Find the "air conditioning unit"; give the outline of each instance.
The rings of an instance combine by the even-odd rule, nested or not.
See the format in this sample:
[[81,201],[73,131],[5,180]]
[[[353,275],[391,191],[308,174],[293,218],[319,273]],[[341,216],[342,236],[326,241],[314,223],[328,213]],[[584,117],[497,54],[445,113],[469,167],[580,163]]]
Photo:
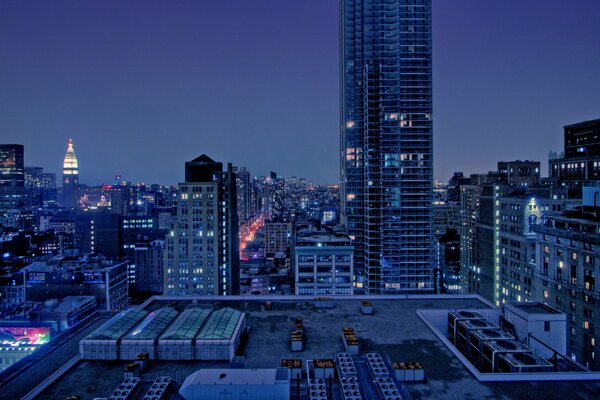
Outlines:
[[457,326],[457,322],[463,320],[475,320],[473,319],[485,320],[486,318],[481,314],[477,312],[462,310],[463,311],[449,312],[448,315],[448,332],[449,338],[452,343],[455,343],[456,331]]
[[362,397],[360,393],[358,379],[355,375],[354,377],[344,377],[340,379],[341,389],[344,400],[362,400]]
[[309,379],[308,384],[308,392],[310,400],[327,400],[327,393],[324,379]]
[[456,331],[455,346],[464,353],[468,354],[469,350],[469,336],[471,332],[479,330],[490,329],[495,329],[500,330],[499,326],[493,323],[486,320],[474,319],[476,320],[466,320],[458,321]]
[[480,330],[472,330],[469,332],[468,343],[469,356],[475,365],[480,365],[483,351],[483,344],[488,341],[505,340],[514,340],[514,338],[509,334],[499,329],[482,329]]
[[527,372],[551,372],[553,369],[553,365],[543,358],[533,353],[508,353],[506,354],[502,354],[498,356],[497,365],[498,372],[516,373]]
[[531,350],[516,340],[497,340],[495,341],[487,341],[482,343],[481,366],[480,370],[483,372],[497,372],[497,360],[499,355],[513,353],[527,353]]

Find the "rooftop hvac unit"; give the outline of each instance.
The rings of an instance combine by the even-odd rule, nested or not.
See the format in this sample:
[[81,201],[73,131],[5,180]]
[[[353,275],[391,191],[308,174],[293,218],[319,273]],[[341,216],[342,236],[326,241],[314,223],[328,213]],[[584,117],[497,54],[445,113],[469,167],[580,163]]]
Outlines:
[[309,379],[308,384],[308,388],[309,400],[327,400],[327,395],[325,383],[325,379]]
[[402,400],[400,393],[392,378],[386,377],[380,377],[375,379],[375,383],[383,400]]
[[455,346],[464,353],[468,353],[469,349],[469,341],[470,332],[487,329],[494,329],[498,330],[499,326],[493,323],[486,320],[474,319],[476,320],[462,320],[457,322],[455,342]]
[[468,343],[469,343],[468,348],[469,355],[476,365],[480,364],[483,348],[483,343],[487,341],[506,340],[515,340],[512,336],[499,329],[483,329],[479,330],[473,330],[469,332]]
[[482,343],[481,362],[481,368],[482,372],[496,372],[497,368],[497,359],[499,355],[511,353],[526,353],[531,351],[526,346],[515,340],[496,340],[494,341],[486,341]]
[[456,330],[457,326],[457,322],[463,320],[477,320],[475,319],[483,320],[487,319],[483,315],[477,312],[462,310],[463,311],[449,312],[448,315],[448,334],[451,342],[455,344]]
[[543,358],[532,353],[508,353],[499,355],[497,361],[497,370],[500,372],[512,373],[535,372],[551,372],[553,369],[553,365]]
[[355,376],[351,377],[344,377],[340,379],[342,395],[344,400],[362,400],[362,398],[359,389],[358,378]]

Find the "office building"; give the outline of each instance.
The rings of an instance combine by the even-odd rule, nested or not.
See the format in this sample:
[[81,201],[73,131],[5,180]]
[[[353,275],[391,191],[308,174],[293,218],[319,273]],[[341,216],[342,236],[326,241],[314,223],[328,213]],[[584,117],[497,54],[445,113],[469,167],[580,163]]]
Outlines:
[[24,164],[24,149],[23,145],[15,144],[0,144],[0,209],[6,209],[22,207],[24,204],[25,183]]
[[271,258],[278,252],[286,252],[291,241],[292,237],[292,224],[293,223],[279,220],[266,220],[264,224],[264,233],[265,255],[267,258]]
[[341,149],[342,221],[354,243],[358,290],[368,294],[419,293],[430,293],[434,292],[433,271],[432,204],[432,59],[431,0],[346,0],[341,2],[340,54],[341,98]]
[[308,232],[296,238],[293,251],[293,259],[295,275],[295,295],[316,295],[353,294],[353,249],[351,239],[345,234],[333,234],[325,232]]
[[598,217],[598,208],[583,207],[585,211],[573,211],[550,217],[534,228],[537,237],[536,256],[538,260],[535,280],[536,296],[538,300],[558,309],[567,314],[567,355],[594,370],[600,369],[600,355],[597,348],[598,332],[600,325],[600,311],[597,306],[600,295],[600,288],[594,283],[600,267],[600,258],[598,254],[600,247],[600,221]]
[[236,182],[236,176],[231,163],[224,172],[222,163],[216,162],[204,154],[185,164],[185,182],[179,185],[179,198],[177,204],[177,215],[166,238],[164,293],[168,295],[230,295],[239,293],[239,248]]
[[555,156],[549,160],[549,170],[550,178],[555,182],[564,184],[569,187],[580,188],[587,183],[600,182],[600,119],[592,120],[564,126],[564,157],[558,157]]
[[164,248],[165,244],[164,240],[156,240],[146,243],[136,244],[133,249],[133,259],[130,264],[129,275],[129,283],[132,293],[137,294],[142,293],[161,294],[163,289],[163,278]]
[[536,241],[535,227],[547,218],[573,208],[580,200],[568,200],[567,189],[563,187],[549,189],[540,189],[514,193],[508,195],[500,199],[498,219],[499,226],[499,237],[498,250],[500,266],[500,280],[496,283],[500,285],[499,299],[500,303],[528,301],[533,301],[535,297]]
[[68,296],[95,296],[99,310],[112,311],[124,310],[128,305],[127,262],[113,262],[97,257],[91,257],[87,256],[79,258],[66,258],[60,257],[44,261],[36,261],[23,269],[25,284],[25,301],[43,302],[49,299],[62,299]]
[[62,179],[63,177],[62,196],[62,204],[66,207],[73,207],[77,205],[79,198],[78,190],[79,188],[79,174],[78,161],[75,155],[72,139],[69,139],[68,148],[63,162]]
[[534,186],[539,185],[541,181],[540,174],[540,161],[528,161],[530,160],[522,161],[518,160],[516,161],[502,161],[498,162],[498,168],[497,172],[500,176],[500,180],[505,183],[512,186]]
[[459,294],[462,292],[461,277],[461,262],[460,257],[461,253],[460,249],[461,241],[457,230],[453,229],[448,229],[444,234],[439,237],[436,236],[435,242],[436,248],[436,270],[439,284],[438,293],[444,293]]

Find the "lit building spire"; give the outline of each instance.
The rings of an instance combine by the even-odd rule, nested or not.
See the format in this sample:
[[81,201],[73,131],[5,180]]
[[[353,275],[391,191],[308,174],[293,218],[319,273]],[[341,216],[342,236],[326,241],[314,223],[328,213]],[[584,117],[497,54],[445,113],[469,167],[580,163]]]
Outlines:
[[63,174],[67,174],[70,175],[74,174],[78,174],[78,162],[73,148],[73,144],[72,139],[69,139],[67,152],[66,153],[63,164]]
[[63,206],[72,207],[76,205],[78,201],[79,176],[78,163],[73,146],[73,141],[69,139],[67,151],[63,163],[63,185],[62,196]]

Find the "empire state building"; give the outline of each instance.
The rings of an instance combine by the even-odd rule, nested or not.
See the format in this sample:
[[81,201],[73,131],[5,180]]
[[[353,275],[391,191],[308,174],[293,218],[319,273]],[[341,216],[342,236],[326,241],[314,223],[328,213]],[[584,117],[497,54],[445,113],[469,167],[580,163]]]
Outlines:
[[63,163],[63,186],[62,193],[63,205],[67,207],[73,207],[76,205],[78,198],[79,174],[78,163],[73,147],[73,142],[69,138],[68,147]]

